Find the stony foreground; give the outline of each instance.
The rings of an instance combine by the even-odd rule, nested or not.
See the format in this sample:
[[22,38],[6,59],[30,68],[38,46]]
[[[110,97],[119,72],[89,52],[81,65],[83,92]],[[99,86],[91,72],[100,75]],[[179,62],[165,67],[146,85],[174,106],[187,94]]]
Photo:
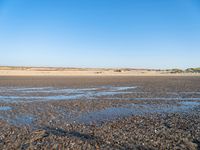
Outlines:
[[200,128],[199,130],[200,125],[199,116],[194,115],[192,116],[181,116],[177,114],[169,114],[171,115],[160,116],[156,116],[140,117],[138,116],[130,117],[116,121],[106,123],[102,126],[73,124],[65,124],[60,128],[52,126],[40,127],[37,129],[31,129],[28,127],[16,127],[1,123],[1,149],[186,149],[191,150],[200,148]]
[[[66,77],[68,78],[61,77],[57,78],[53,77],[32,77],[3,77],[0,80],[1,91],[0,108],[0,149],[95,149],[183,149],[192,150],[200,149],[200,97],[199,93],[200,89],[200,77],[102,77],[88,77],[82,78]],[[34,87],[54,87],[61,89],[68,87],[75,89],[79,89],[78,94],[79,98],[72,99],[71,95],[65,95],[64,99],[60,100],[54,99],[60,97],[57,92],[55,96],[50,92],[48,93],[35,91]],[[24,92],[24,87],[31,87],[31,93]],[[23,92],[16,92],[15,88],[20,88]],[[32,99],[30,102],[31,97],[38,97],[42,100]],[[50,97],[54,96],[51,100],[40,97]],[[102,87],[97,90],[93,87]],[[84,96],[79,95],[84,91]],[[86,93],[91,97],[85,97]],[[30,96],[29,101],[25,98]],[[111,90],[110,86],[116,88]]]

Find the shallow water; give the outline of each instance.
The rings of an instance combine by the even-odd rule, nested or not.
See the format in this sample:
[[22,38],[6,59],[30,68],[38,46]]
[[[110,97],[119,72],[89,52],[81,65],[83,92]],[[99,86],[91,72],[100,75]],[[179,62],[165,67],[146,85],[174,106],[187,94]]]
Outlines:
[[200,100],[199,102],[193,101],[183,101],[178,103],[182,105],[180,106],[183,108],[192,108],[198,106],[200,106]]
[[133,90],[137,88],[135,87],[123,87],[103,86],[99,86],[101,87],[87,88],[79,88],[75,89],[67,88],[62,88],[46,87],[24,88],[4,87],[6,88],[2,87],[0,89],[0,102],[11,102],[9,103],[15,102],[13,103],[21,102],[40,101],[45,101],[60,100],[64,100],[83,99],[95,99],[96,97],[105,96],[112,96],[122,94],[131,94],[130,90]]
[[[97,86],[99,87],[85,88],[67,88],[45,87],[0,87],[0,102],[16,103],[21,102],[43,101],[65,100],[84,99],[98,99],[99,97],[103,97],[109,99],[118,99],[117,95],[140,94],[140,95],[144,94],[149,94],[149,92],[142,91],[138,91],[136,86]],[[167,97],[144,97],[126,98],[122,98],[125,100],[200,100],[200,96],[199,94],[200,92],[194,92],[190,91],[192,92],[166,92]]]
[[8,119],[8,121],[9,123],[17,126],[24,125],[31,125],[33,123],[34,119],[35,118],[31,115],[20,115],[16,116],[16,117],[12,119]]
[[119,108],[113,107],[110,108],[105,109],[98,111],[92,112],[84,114],[79,117],[74,119],[76,122],[89,124],[92,123],[98,123],[112,120],[120,117],[123,117],[134,114],[132,110],[128,108],[124,108],[120,107]]
[[[140,101],[159,101],[159,104],[150,104],[146,103],[140,104],[133,104],[135,103],[120,105],[120,107],[109,107],[105,109],[92,112],[86,113],[74,118],[70,111],[59,114],[58,118],[63,115],[69,116],[74,120],[78,122],[84,123],[97,122],[102,122],[111,120],[132,115],[142,115],[150,113],[163,113],[184,112],[194,108],[200,105],[200,97],[193,97],[193,95],[197,96],[200,92],[167,92],[162,96],[158,97],[152,96],[150,92],[138,90],[137,86],[96,86],[98,87],[82,88],[73,88],[75,89],[64,87],[66,88],[46,87],[8,87],[0,87],[0,102],[9,103],[20,103],[35,102],[73,100],[102,100],[100,99],[109,100],[115,100]],[[11,111],[16,107],[4,106],[0,106],[0,119],[7,120],[10,124],[19,125],[27,125],[32,124],[35,118],[38,118],[39,116],[35,116],[31,114],[25,114],[21,115],[21,110],[16,111],[19,113],[11,116],[5,111]],[[47,111],[54,111],[55,107],[48,108],[44,108],[44,106],[39,107],[41,112],[50,113]],[[164,101],[170,101],[174,101],[174,105],[164,103]],[[135,95],[139,94],[139,97],[132,97],[135,93]],[[150,93],[149,97],[145,96]],[[78,105],[76,110],[79,110]],[[121,98],[118,96],[122,96]]]
[[0,111],[7,111],[12,110],[12,107],[8,106],[0,106]]
[[100,124],[98,123],[102,123],[106,121],[113,120],[119,118],[125,117],[133,115],[142,115],[152,113],[171,113],[182,112],[186,112],[190,110],[196,108],[194,107],[200,106],[200,102],[183,101],[178,103],[180,105],[166,105],[148,104],[127,104],[121,107],[112,107],[97,111],[93,112],[86,113],[74,119],[76,122],[88,124],[95,123]]

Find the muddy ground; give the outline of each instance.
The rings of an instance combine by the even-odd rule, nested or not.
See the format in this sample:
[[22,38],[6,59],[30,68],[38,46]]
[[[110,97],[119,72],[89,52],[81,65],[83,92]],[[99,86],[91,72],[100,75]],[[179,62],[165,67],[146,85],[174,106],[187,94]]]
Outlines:
[[0,149],[96,149],[189,149],[200,149],[200,77],[0,77]]

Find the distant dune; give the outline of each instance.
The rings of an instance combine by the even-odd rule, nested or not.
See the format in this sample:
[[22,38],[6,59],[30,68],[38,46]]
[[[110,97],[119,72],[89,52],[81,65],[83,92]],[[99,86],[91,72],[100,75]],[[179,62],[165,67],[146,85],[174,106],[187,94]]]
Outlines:
[[[187,71],[183,71],[179,69],[157,70],[159,69],[143,69],[123,68],[72,68],[52,67],[19,67],[5,66],[1,66],[0,69],[0,76],[200,76],[200,73],[198,72]],[[195,69],[191,69],[189,70],[193,70]]]

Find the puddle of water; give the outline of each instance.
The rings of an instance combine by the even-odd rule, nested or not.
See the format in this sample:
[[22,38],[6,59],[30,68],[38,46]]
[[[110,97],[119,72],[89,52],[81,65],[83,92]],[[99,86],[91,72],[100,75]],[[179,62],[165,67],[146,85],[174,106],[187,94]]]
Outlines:
[[200,92],[179,92],[182,94],[200,94]]
[[[11,88],[13,87],[7,88],[8,87],[5,88],[1,87],[1,93],[0,91],[1,96],[0,97],[0,101],[7,102],[15,102],[13,103],[20,102],[41,101],[58,100],[68,100],[79,99],[83,98],[90,99],[90,98],[95,99],[96,97],[103,96],[113,96],[119,94],[130,94],[131,92],[126,91],[129,90],[137,88],[135,87],[116,87],[108,86],[110,87],[100,86],[102,87],[89,88],[85,88],[79,89],[81,88],[76,89],[64,88],[42,87],[34,88]],[[41,93],[46,94],[45,96],[38,96]],[[49,94],[50,93],[56,94],[54,95],[48,96]],[[34,95],[33,94],[33,93],[37,93],[37,96]],[[4,96],[2,95],[3,93],[4,95]],[[6,93],[7,95],[4,94]],[[27,94],[28,92],[28,96]]]
[[98,89],[96,88],[91,88],[77,89],[64,88],[60,89],[62,88],[46,88],[42,90],[24,90],[21,92],[28,93],[48,93],[46,94],[51,93],[67,94],[80,93],[81,93],[89,91],[94,91]]
[[18,92],[33,93],[37,92],[42,93],[80,93],[90,91],[96,91],[100,90],[107,91],[121,91],[134,89],[138,88],[136,86],[134,87],[121,87],[105,86],[99,86],[101,87],[89,88],[74,88],[76,89],[68,88],[61,88],[47,87],[43,87],[27,88],[19,88],[5,87],[7,88],[0,87],[1,91],[8,92]]
[[124,117],[132,114],[133,113],[131,109],[127,108],[120,108],[110,107],[112,108],[108,108],[103,110],[98,111],[85,114],[77,118],[75,118],[75,121],[81,123],[89,124],[94,123],[99,123],[103,122],[108,121],[119,118],[120,117]]
[[133,92],[122,92],[108,91],[100,91],[102,92],[98,92],[92,95],[95,96],[99,97],[102,96],[110,96],[124,94],[130,94]]
[[75,94],[73,95],[65,95],[67,96],[63,95],[49,96],[45,97],[41,97],[42,100],[69,100],[73,99],[71,100],[75,99],[79,99],[85,96],[84,94]]
[[175,98],[171,97],[167,98],[168,97],[154,97],[152,98],[130,98],[127,100],[200,100],[200,98],[180,98],[176,97],[178,98],[174,97]]
[[182,101],[184,102],[179,102],[180,105],[181,103],[181,107],[186,108],[193,108],[200,105],[200,102],[190,101]]
[[32,88],[28,87],[27,88],[25,87],[21,87],[19,88],[10,88],[10,90],[17,91],[42,91],[55,89],[52,87],[30,87]]
[[200,102],[197,102],[186,101],[182,102],[179,102],[180,106],[171,105],[163,104],[165,105],[149,104],[128,104],[121,107],[114,107],[108,108],[101,110],[84,114],[74,119],[77,122],[86,124],[97,123],[97,124],[116,119],[133,115],[142,115],[152,113],[167,113],[184,112],[194,108],[200,105]]
[[32,124],[35,119],[36,118],[32,115],[26,114],[21,115],[17,114],[16,116],[12,116],[9,114],[0,114],[0,119],[1,119],[7,122],[12,125],[18,126],[25,125],[32,125]]
[[12,110],[12,107],[8,106],[0,106],[0,111],[7,111]]
[[17,125],[31,125],[33,123],[34,119],[34,117],[30,115],[18,115],[20,116],[16,116],[16,117],[12,119],[8,119],[8,121],[10,124]]
[[132,86],[134,87],[111,87],[109,88],[113,91],[122,91],[136,89],[138,87],[134,86],[136,87]]
[[[41,101],[60,100],[64,100],[85,99],[95,99],[102,96],[106,96],[109,99],[117,99],[119,98],[115,97],[116,95],[129,94],[142,93],[146,93],[144,92],[138,92],[133,90],[137,88],[136,86],[129,87],[131,86],[121,86],[117,87],[111,86],[99,86],[101,87],[85,88],[76,88],[78,89],[64,88],[44,87],[34,87],[28,88],[22,87],[24,88],[6,87],[0,87],[1,91],[0,92],[1,96],[0,97],[0,101],[5,102],[15,102],[13,103],[20,102],[26,102]],[[125,100],[200,100],[199,96],[194,98],[190,97],[186,98],[187,97],[155,97],[151,98],[122,98]],[[200,93],[198,92],[181,92],[184,93]],[[40,93],[46,94],[47,95],[41,96],[40,97]],[[37,95],[32,94],[37,92]],[[27,94],[22,94],[25,92]],[[51,96],[48,94],[51,93]],[[7,93],[7,95],[4,94]]]
[[166,97],[159,97],[145,98],[146,97],[142,98],[144,97],[138,98],[126,98],[112,97],[107,97],[103,99],[112,100],[128,100],[141,101],[145,101],[146,99],[146,101],[161,100],[165,101],[166,100],[175,100],[188,101],[186,100],[191,101],[199,101],[200,99],[200,98],[172,98],[174,97],[170,98],[172,97],[166,98],[168,97],[164,98]]

